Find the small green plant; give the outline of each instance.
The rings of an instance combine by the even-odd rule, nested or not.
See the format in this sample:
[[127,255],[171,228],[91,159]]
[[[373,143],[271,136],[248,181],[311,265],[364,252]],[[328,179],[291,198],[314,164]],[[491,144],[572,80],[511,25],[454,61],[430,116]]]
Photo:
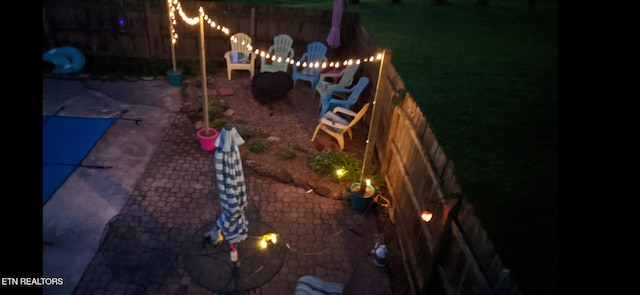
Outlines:
[[376,192],[385,196],[388,195],[388,189],[387,184],[383,176],[379,174],[376,174],[370,177],[370,178],[372,185],[376,188]]
[[212,121],[211,122],[211,127],[212,127],[220,132],[222,128],[226,123],[230,122],[225,118],[216,118]]
[[[361,171],[362,162],[352,154],[344,151],[321,151],[313,154],[310,159],[310,165],[312,170],[316,173],[322,175],[327,175],[334,174],[338,179],[348,181],[359,181],[362,174]],[[337,175],[337,171],[341,171],[341,175]]]
[[201,76],[201,65],[195,61],[191,60],[186,60],[182,61],[178,61],[178,68],[179,68],[183,69],[183,73],[184,75],[193,76]]
[[268,146],[263,143],[261,139],[254,139],[249,141],[249,150],[253,153],[258,154],[266,152],[268,150]]
[[209,102],[208,110],[209,116],[209,121],[213,121],[218,118],[223,118],[224,114],[223,113],[229,109],[229,106],[225,104],[223,100],[215,99]]
[[250,138],[254,136],[255,134],[255,130],[250,125],[246,124],[239,124],[235,126],[240,136],[246,139],[246,138]]
[[284,160],[290,160],[295,158],[299,155],[293,151],[289,150],[283,150],[278,153],[278,155],[279,157]]

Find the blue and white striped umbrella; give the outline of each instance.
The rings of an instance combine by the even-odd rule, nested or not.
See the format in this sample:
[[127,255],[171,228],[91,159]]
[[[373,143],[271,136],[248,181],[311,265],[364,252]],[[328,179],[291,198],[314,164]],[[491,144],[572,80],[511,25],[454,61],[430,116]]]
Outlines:
[[216,224],[225,240],[232,244],[240,242],[247,238],[248,222],[244,214],[247,202],[246,188],[241,158],[238,146],[244,144],[244,141],[237,131],[234,126],[228,123],[222,129],[215,143],[216,147],[214,158],[217,186],[222,208],[222,215],[217,219]]

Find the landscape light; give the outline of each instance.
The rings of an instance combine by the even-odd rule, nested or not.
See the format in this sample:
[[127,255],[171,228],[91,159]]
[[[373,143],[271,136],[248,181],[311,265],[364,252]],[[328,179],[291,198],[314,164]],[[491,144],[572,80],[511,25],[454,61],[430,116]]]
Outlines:
[[421,218],[424,222],[428,222],[432,219],[433,215],[434,214],[430,211],[426,209],[425,209],[422,211]]

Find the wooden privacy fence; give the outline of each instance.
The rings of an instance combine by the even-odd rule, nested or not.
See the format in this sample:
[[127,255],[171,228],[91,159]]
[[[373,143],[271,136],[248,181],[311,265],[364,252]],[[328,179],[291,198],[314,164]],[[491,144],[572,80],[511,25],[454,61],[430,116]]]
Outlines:
[[[74,46],[87,54],[162,59],[171,60],[171,36],[167,0],[44,0],[43,5],[43,50],[61,46]],[[286,33],[294,39],[293,47],[296,57],[300,57],[309,42],[316,41],[324,42],[330,30],[332,10],[316,10],[235,3],[192,1],[180,0],[183,10],[188,17],[195,18],[199,17],[199,8],[203,7],[205,14],[218,24],[228,27],[230,34],[243,32],[252,37],[253,47],[265,50],[272,44],[274,35]],[[178,37],[175,49],[176,59],[198,60],[200,47],[200,25],[189,25],[177,14],[175,28]],[[224,52],[230,50],[229,35],[206,24],[204,34],[206,60],[223,62]],[[328,51],[329,58],[345,55],[350,50],[348,42],[353,24],[357,22],[357,14],[350,12],[344,12],[341,33],[342,46]]]
[[[427,120],[415,101],[405,89],[404,83],[391,62],[392,52],[385,51],[383,63],[364,63],[357,74],[370,77],[370,86],[363,92],[359,105],[376,100],[364,120],[369,124],[370,136],[368,150],[372,156],[364,162],[376,163],[378,172],[386,181],[394,218],[413,294],[477,294],[520,295],[520,291],[502,263],[475,214],[472,206],[466,200],[456,179],[454,162],[447,158]],[[97,0],[93,1],[71,0],[45,0],[43,6],[43,50],[58,46],[74,46],[87,53],[131,57],[171,59],[168,10],[166,0]],[[275,35],[285,33],[294,38],[294,49],[298,58],[306,49],[306,44],[313,41],[324,41],[331,27],[331,11],[326,11],[267,6],[252,6],[235,3],[182,1],[185,12],[191,12],[190,17],[198,17],[198,9],[201,5],[209,16],[230,29],[230,33],[245,32],[254,38],[254,47],[267,49]],[[358,22],[357,15],[345,11],[341,31],[341,46],[328,52],[329,57],[366,57],[383,50]],[[199,59],[199,27],[185,24],[179,17],[176,27],[179,37],[175,56],[179,59]],[[212,27],[205,30],[206,59],[222,61],[223,53],[230,49],[228,36]],[[432,220],[426,224],[419,216],[424,208],[434,212]]]
[[[391,201],[393,214],[405,260],[405,266],[413,294],[478,294],[519,295],[521,292],[502,263],[486,233],[474,213],[473,207],[465,199],[455,175],[455,165],[446,156],[427,120],[411,95],[406,91],[402,80],[391,63],[391,52],[385,51],[383,63],[375,67],[371,64],[364,67],[363,75],[371,77],[376,87],[373,112],[367,117],[370,129],[377,130],[370,133],[369,144],[374,144],[372,160],[377,162],[386,182]],[[359,43],[355,47],[365,51],[380,50],[363,27],[355,31],[362,36],[353,39]],[[427,223],[420,219],[423,208],[433,212],[433,219]]]

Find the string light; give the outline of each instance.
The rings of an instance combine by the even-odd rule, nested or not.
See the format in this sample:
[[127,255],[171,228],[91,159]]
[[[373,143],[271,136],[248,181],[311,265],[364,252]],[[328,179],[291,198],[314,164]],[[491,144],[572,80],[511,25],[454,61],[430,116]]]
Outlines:
[[[176,10],[177,8],[179,14],[183,20],[184,21],[188,24],[191,25],[195,25],[199,23],[199,17],[200,16],[196,17],[189,18],[184,11],[183,11],[180,3],[178,3],[176,7]],[[200,11],[202,8],[201,6]]]
[[261,248],[263,249],[267,248],[268,244],[268,242],[271,242],[272,244],[276,244],[278,239],[276,233],[269,233],[262,236],[259,243]]
[[176,44],[177,43],[178,35],[175,30],[176,21],[175,16],[175,6],[174,2],[177,2],[177,0],[171,1],[173,0],[167,0],[167,5],[171,8],[169,9],[170,25],[170,30],[172,38],[172,44]]
[[[356,63],[356,64],[360,64],[364,62],[374,62],[382,59],[382,53],[381,53],[364,58],[343,60],[342,62],[334,61],[328,64],[324,63],[320,64],[316,62],[315,64],[308,64],[305,62],[296,61],[288,57],[285,57],[284,62],[300,67],[319,68],[338,68]],[[171,7],[169,11],[171,21],[170,28],[172,35],[172,44],[176,44],[179,37],[174,27],[177,25],[175,14],[176,10],[183,21],[190,25],[195,25],[199,23],[199,16],[189,18],[182,8],[182,4],[177,0],[167,0],[167,4]],[[230,35],[230,30],[226,27],[216,23],[205,12],[203,18],[210,27],[220,31],[227,35]],[[264,50],[255,49],[255,54],[264,57],[269,58],[273,61],[282,62],[283,58],[282,56],[270,55]],[[246,44],[246,46],[249,51],[253,51],[253,48],[251,44]],[[199,12],[203,12],[203,8],[199,7]]]

